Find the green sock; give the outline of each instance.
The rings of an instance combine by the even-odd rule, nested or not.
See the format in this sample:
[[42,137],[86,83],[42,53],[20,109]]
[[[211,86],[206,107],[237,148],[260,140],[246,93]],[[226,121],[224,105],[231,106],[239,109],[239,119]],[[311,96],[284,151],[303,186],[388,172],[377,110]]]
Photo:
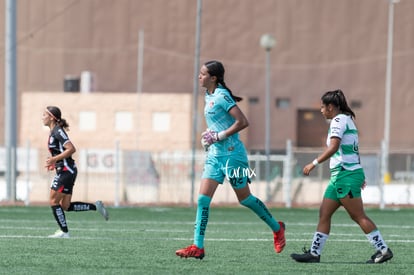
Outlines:
[[197,212],[196,216],[194,234],[194,244],[199,248],[203,248],[204,246],[204,239],[208,221],[209,215],[209,211],[211,199],[210,197],[201,194],[198,198]]
[[275,232],[279,231],[280,227],[279,223],[275,220],[267,208],[261,200],[252,195],[249,195],[248,197],[240,202],[240,204],[249,208],[258,216]]

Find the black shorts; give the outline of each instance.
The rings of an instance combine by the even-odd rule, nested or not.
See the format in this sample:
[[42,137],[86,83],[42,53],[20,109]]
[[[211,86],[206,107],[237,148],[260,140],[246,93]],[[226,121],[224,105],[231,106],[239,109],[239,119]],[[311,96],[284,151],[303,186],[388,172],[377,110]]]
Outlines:
[[76,167],[71,171],[65,170],[62,168],[57,168],[56,170],[56,174],[53,180],[51,185],[51,189],[61,193],[68,194],[72,194],[77,174],[77,170]]

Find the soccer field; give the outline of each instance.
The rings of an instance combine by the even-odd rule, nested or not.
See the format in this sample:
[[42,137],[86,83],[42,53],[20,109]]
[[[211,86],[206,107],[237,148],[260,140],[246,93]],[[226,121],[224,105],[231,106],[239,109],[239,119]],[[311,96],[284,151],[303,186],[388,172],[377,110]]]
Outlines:
[[247,208],[239,207],[218,207],[212,206],[205,244],[206,254],[204,260],[186,259],[175,256],[175,250],[186,246],[192,243],[193,227],[195,212],[194,208],[156,207],[128,208],[109,208],[111,218],[106,223],[97,212],[70,212],[66,214],[71,235],[70,239],[50,239],[45,237],[58,229],[49,207],[0,207],[0,274],[359,274],[412,274],[414,266],[413,250],[414,240],[414,209],[386,210],[367,209],[367,213],[376,223],[394,253],[394,259],[384,264],[364,264],[374,252],[360,228],[351,221],[342,209],[334,215],[332,230],[319,264],[294,263],[289,254],[300,251],[305,244],[308,248],[316,225],[318,213],[316,209],[285,209],[271,208],[272,215],[286,223],[286,233],[287,245],[281,254],[276,254],[273,249],[272,234],[269,228]]

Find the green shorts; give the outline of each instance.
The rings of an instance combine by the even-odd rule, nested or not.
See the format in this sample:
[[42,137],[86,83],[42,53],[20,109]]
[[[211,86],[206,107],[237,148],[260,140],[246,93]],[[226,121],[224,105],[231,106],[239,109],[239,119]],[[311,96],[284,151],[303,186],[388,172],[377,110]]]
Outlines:
[[249,167],[247,156],[243,155],[231,155],[233,156],[215,157],[208,156],[205,163],[202,178],[212,179],[222,184],[226,178],[229,181],[233,188],[238,189],[245,187],[250,181],[251,174],[252,172]]
[[362,168],[351,171],[346,170],[342,168],[338,169],[332,169],[330,181],[325,191],[324,198],[328,198],[338,202],[340,202],[340,199],[345,198],[347,195],[351,198],[361,198],[361,188],[365,180],[364,172]]

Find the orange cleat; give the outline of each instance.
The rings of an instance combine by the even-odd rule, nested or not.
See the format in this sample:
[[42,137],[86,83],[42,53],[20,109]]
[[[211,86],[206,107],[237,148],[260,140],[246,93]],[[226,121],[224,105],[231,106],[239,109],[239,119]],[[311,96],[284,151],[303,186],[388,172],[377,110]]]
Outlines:
[[203,259],[205,255],[204,250],[204,248],[198,248],[197,246],[193,244],[185,248],[177,250],[175,255],[186,258],[191,257],[198,259]]
[[281,253],[286,244],[285,233],[285,225],[283,222],[279,221],[280,229],[278,232],[273,232],[274,238],[274,246],[276,253]]

